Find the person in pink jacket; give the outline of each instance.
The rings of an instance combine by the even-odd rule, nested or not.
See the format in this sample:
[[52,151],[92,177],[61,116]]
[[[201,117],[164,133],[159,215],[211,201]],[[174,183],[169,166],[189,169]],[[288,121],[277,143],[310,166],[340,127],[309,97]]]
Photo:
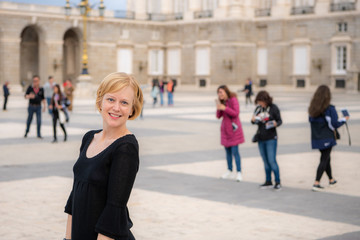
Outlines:
[[222,178],[230,178],[232,171],[232,156],[234,156],[237,170],[236,181],[242,181],[240,156],[239,152],[238,145],[245,142],[242,127],[239,116],[240,111],[239,108],[239,104],[236,93],[231,92],[226,85],[220,85],[217,90],[218,99],[216,100],[217,104],[217,110],[216,115],[218,119],[222,118],[221,129],[221,143],[225,148],[228,167],[228,171],[222,175]]

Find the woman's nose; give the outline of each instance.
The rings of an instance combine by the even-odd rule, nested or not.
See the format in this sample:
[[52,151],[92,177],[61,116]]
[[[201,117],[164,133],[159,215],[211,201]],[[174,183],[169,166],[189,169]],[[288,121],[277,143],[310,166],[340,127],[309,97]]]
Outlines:
[[115,102],[113,106],[113,108],[115,111],[119,111],[120,109],[120,103],[119,102]]

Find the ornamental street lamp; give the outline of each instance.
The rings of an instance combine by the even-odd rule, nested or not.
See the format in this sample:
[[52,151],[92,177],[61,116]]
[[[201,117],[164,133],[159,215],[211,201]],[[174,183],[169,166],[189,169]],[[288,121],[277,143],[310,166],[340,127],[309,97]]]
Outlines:
[[[80,13],[83,19],[83,47],[82,64],[82,68],[81,75],[89,75],[88,66],[87,44],[87,25],[88,15],[95,5],[90,6],[89,1],[90,0],[82,0],[80,4],[78,6],[80,10]],[[104,16],[105,7],[103,1],[104,0],[100,0],[100,4],[98,8],[99,10],[99,14],[101,18]],[[71,13],[71,8],[69,0],[66,0],[65,11],[65,15],[70,17]]]

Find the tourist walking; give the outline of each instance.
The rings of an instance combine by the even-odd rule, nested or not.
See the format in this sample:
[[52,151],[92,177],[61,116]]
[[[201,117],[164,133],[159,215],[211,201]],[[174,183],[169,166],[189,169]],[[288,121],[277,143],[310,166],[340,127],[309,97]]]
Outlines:
[[[41,132],[41,112],[42,110],[44,112],[46,107],[44,95],[44,91],[42,87],[40,87],[40,78],[37,74],[33,76],[32,84],[27,89],[25,95],[25,99],[29,99],[28,112],[25,135],[23,136],[26,138],[29,132],[34,112],[36,114],[37,126],[37,137],[41,139],[42,139]],[[43,109],[41,110],[41,104],[43,104]]]
[[48,80],[44,85],[44,92],[45,98],[47,102],[48,110],[49,114],[52,114],[51,104],[51,100],[53,96],[54,90],[53,91],[54,85],[54,79],[51,75],[50,77],[49,75]]
[[170,79],[170,80],[167,84],[168,100],[168,106],[172,106],[174,105],[173,96],[175,85],[172,79]]
[[313,191],[323,191],[324,187],[320,185],[320,181],[322,176],[325,171],[328,176],[329,180],[329,186],[333,186],[338,182],[333,178],[332,174],[331,163],[330,165],[332,147],[336,145],[337,132],[337,128],[341,127],[349,118],[348,116],[342,118],[338,118],[338,115],[334,105],[330,105],[331,99],[331,93],[329,87],[325,85],[322,85],[318,87],[313,96],[308,109],[309,116],[309,120],[311,127],[311,137],[312,149],[319,149],[321,154],[320,158],[320,162],[317,169],[315,181],[312,188]]
[[66,80],[63,84],[64,92],[67,99],[69,103],[68,107],[66,108],[70,111],[72,111],[73,107],[73,93],[74,89],[73,85],[71,81],[71,79],[66,79]]
[[153,101],[153,106],[154,108],[157,102],[157,97],[160,91],[159,89],[158,82],[155,82],[155,80],[152,84],[151,97],[152,95]]
[[3,92],[4,98],[3,111],[7,111],[7,106],[8,98],[10,94],[9,83],[7,80],[3,85]]
[[143,102],[143,94],[136,80],[131,76],[124,73],[112,73],[103,79],[97,91],[96,106],[102,117],[102,129],[89,131],[83,136],[79,157],[73,168],[74,176],[74,181],[72,190],[64,210],[68,215],[66,234],[66,239],[79,240],[95,240],[116,239],[131,240],[135,239],[130,230],[133,224],[130,219],[127,204],[139,166],[139,146],[136,138],[129,130],[126,125],[128,120],[134,120],[140,114]]
[[252,103],[251,96],[253,95],[252,88],[251,79],[248,78],[246,81],[246,83],[243,90],[245,93],[245,100],[247,106],[248,102],[251,104]]
[[57,141],[57,129],[56,131],[57,126],[57,122],[59,119],[59,124],[64,134],[64,142],[67,141],[67,135],[65,127],[66,117],[65,113],[66,109],[65,102],[65,97],[62,93],[59,85],[55,84],[53,91],[54,91],[53,95],[51,99],[51,107],[53,118],[53,141],[51,142],[56,143]]
[[232,161],[233,163],[233,157],[234,155],[237,173],[236,178],[237,182],[242,180],[241,169],[241,160],[238,145],[245,142],[242,127],[239,116],[240,110],[239,104],[236,93],[230,92],[229,88],[225,85],[220,85],[217,90],[218,99],[216,99],[216,108],[217,106],[216,116],[218,119],[222,118],[221,129],[221,143],[225,148],[227,163],[228,171],[222,175],[222,178],[228,178],[231,176],[233,168]]
[[159,85],[160,93],[159,91],[160,99],[160,105],[163,106],[164,104],[164,98],[163,100],[164,96],[163,98],[164,92],[164,81],[162,80],[161,79]]
[[[257,95],[255,99],[255,104],[257,104],[251,122],[258,125],[257,131],[253,139],[253,142],[258,142],[258,146],[260,154],[264,163],[265,173],[266,179],[264,184],[260,185],[261,189],[273,187],[275,190],[281,190],[280,174],[279,167],[276,159],[277,149],[277,142],[278,138],[276,128],[282,124],[282,121],[279,108],[273,103],[273,99],[267,91],[260,91]],[[275,179],[275,185],[273,186],[272,179],[272,173],[274,173]]]

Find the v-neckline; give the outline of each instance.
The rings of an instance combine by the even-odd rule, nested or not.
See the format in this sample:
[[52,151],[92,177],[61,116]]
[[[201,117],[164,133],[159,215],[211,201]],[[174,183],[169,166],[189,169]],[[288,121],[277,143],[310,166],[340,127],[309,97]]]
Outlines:
[[101,155],[105,152],[112,147],[112,145],[119,140],[124,138],[124,137],[133,135],[132,133],[128,134],[126,134],[115,140],[108,146],[93,156],[92,157],[88,157],[87,152],[90,145],[94,139],[95,134],[96,134],[102,131],[103,130],[97,130],[99,131],[94,131],[90,140],[88,141],[85,152],[84,154],[86,159],[93,159]]

